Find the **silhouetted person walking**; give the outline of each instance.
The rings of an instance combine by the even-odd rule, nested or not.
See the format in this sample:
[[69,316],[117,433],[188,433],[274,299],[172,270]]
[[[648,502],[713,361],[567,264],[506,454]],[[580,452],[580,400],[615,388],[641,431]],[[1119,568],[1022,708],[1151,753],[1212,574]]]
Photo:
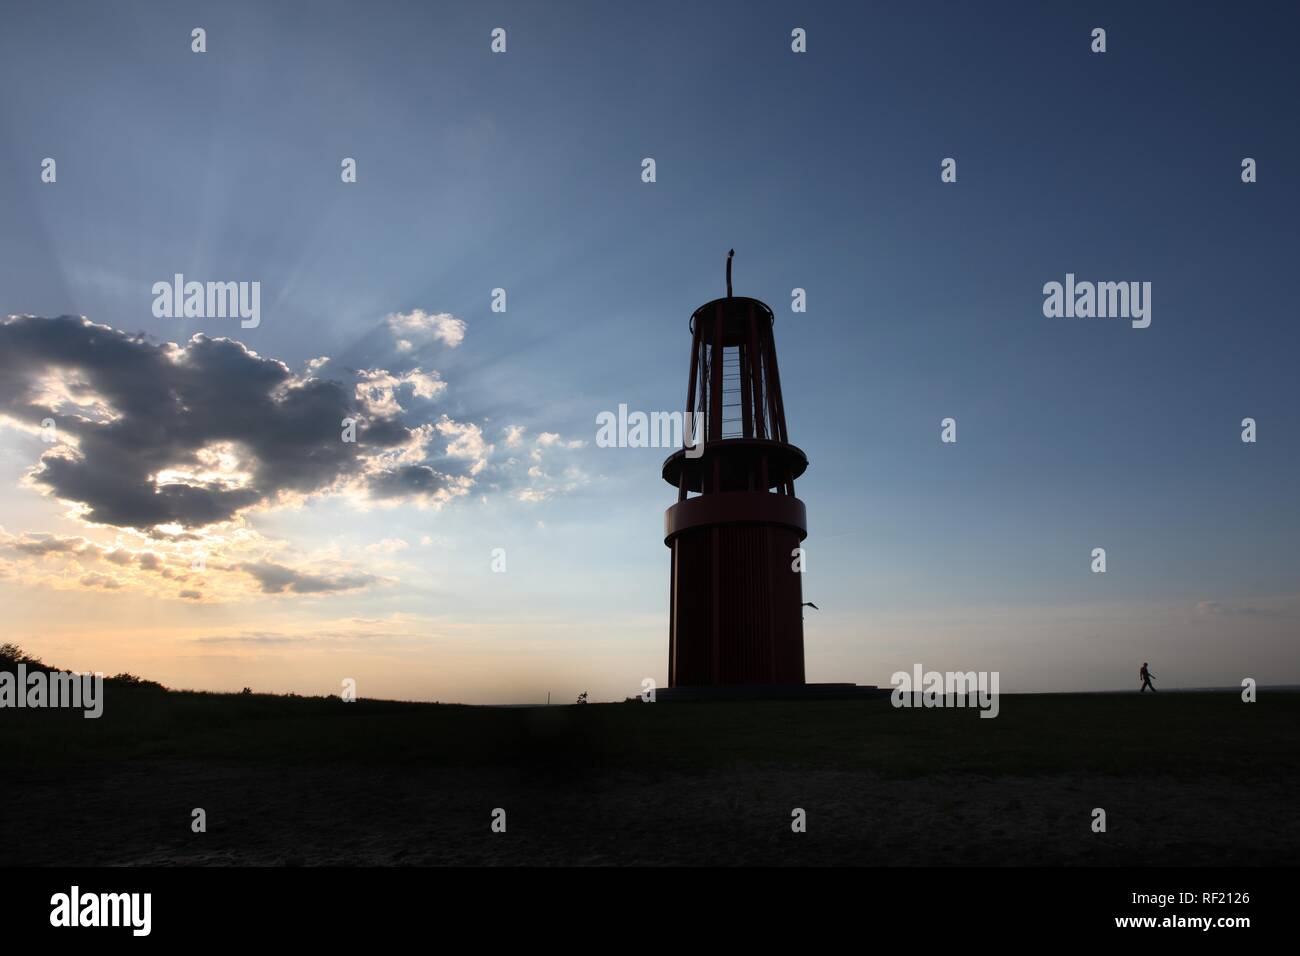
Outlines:
[[1140,677],[1143,682],[1139,692],[1145,692],[1149,687],[1154,694],[1156,691],[1152,683],[1152,675],[1148,668],[1148,662],[1144,662],[1140,669]]

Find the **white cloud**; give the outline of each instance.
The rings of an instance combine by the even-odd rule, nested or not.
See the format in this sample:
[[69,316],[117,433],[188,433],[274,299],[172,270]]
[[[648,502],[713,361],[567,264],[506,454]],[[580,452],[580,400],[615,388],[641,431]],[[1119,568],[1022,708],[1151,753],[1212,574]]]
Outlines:
[[355,388],[355,397],[369,415],[381,417],[394,417],[405,411],[397,399],[398,390],[405,387],[409,388],[415,397],[426,399],[436,398],[446,390],[447,384],[436,371],[424,372],[418,367],[407,372],[395,374],[384,369],[372,369],[362,370],[357,373],[359,381]]
[[[578,466],[566,460],[566,453],[585,447],[586,442],[580,439],[566,440],[556,432],[540,432],[528,453],[529,464],[526,469],[527,482],[514,493],[517,500],[528,503],[535,503],[547,500],[557,495],[572,492],[590,483],[591,477]],[[511,458],[506,464],[515,465],[520,464],[517,459]]]
[[445,415],[437,423],[438,433],[450,438],[446,448],[446,454],[450,457],[473,461],[470,471],[470,475],[476,475],[486,466],[488,457],[493,450],[493,446],[485,442],[480,425],[472,423],[457,423]]
[[406,540],[399,538],[384,538],[379,541],[366,546],[365,550],[369,553],[373,553],[390,554],[405,550],[411,545]]
[[403,352],[411,351],[417,344],[439,341],[451,348],[459,347],[464,338],[467,323],[446,312],[430,314],[418,309],[407,313],[392,313],[385,320],[397,340],[397,348]]

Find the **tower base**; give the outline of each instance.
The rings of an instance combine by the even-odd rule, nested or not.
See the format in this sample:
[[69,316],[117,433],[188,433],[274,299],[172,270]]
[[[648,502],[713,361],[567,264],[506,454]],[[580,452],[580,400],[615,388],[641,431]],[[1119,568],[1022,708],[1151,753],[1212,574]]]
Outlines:
[[[655,702],[783,700],[787,701],[886,698],[892,694],[892,688],[883,688],[873,685],[857,685],[849,683],[815,683],[811,684],[739,684],[708,686],[681,686],[655,689]],[[637,702],[641,698],[629,698]]]

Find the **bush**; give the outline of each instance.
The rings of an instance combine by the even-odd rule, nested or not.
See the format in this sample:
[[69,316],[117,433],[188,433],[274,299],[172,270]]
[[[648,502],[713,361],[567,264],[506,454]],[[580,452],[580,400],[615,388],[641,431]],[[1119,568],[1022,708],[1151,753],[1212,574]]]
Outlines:
[[122,673],[106,678],[106,682],[119,686],[145,690],[165,691],[166,689],[161,683],[149,680],[127,673]]
[[28,654],[17,645],[11,642],[0,643],[0,665],[9,664],[16,665],[20,663],[41,667],[45,667],[40,660]]

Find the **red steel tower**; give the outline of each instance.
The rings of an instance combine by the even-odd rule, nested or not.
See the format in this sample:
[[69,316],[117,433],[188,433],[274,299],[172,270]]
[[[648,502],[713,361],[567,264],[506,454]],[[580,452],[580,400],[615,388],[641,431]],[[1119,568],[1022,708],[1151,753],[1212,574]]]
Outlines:
[[796,551],[807,534],[805,504],[795,497],[794,482],[808,468],[805,453],[788,441],[773,332],[774,317],[770,307],[757,299],[731,296],[731,256],[727,260],[727,295],[697,308],[689,323],[692,339],[687,406],[697,442],[678,451],[663,462],[662,477],[678,489],[678,500],[665,514],[665,543],[671,550],[669,687],[735,684],[804,684],[801,572],[796,569]]

